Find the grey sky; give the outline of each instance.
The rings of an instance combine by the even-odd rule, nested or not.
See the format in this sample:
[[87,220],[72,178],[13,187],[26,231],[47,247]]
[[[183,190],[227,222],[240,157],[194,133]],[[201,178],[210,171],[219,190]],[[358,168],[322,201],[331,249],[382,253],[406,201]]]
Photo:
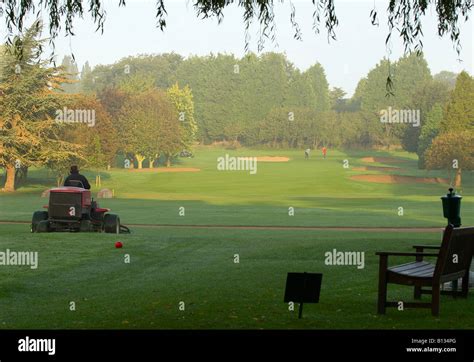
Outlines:
[[[170,0],[165,2],[168,11],[166,31],[162,32],[155,27],[155,1],[127,1],[126,8],[118,8],[118,1],[106,0],[107,17],[104,34],[95,33],[91,21],[78,21],[76,27],[76,36],[67,38],[63,36],[55,42],[59,61],[63,55],[73,52],[80,67],[87,59],[91,65],[114,63],[125,56],[149,53],[175,52],[185,56],[192,54],[202,55],[221,52],[233,53],[240,57],[244,54],[244,25],[242,19],[242,10],[233,5],[224,12],[224,20],[219,26],[216,19],[198,20],[190,1]],[[387,32],[385,12],[387,1],[375,1],[376,7],[379,11],[380,27],[375,27],[370,24],[369,14],[374,5],[373,1],[336,1],[336,10],[340,24],[337,29],[337,40],[329,43],[324,28],[318,36],[312,32],[312,16],[313,8],[310,1],[294,1],[297,12],[297,20],[303,32],[303,42],[293,39],[294,32],[289,22],[290,10],[290,3],[278,4],[276,9],[277,35],[278,47],[267,41],[264,51],[285,52],[289,60],[302,70],[317,62],[323,65],[331,87],[337,86],[342,88],[351,95],[360,79],[383,57],[388,55],[385,43]],[[436,34],[436,14],[433,9],[424,24],[424,53],[433,74],[443,70],[458,72],[464,69],[473,74],[473,31],[472,20],[461,26],[463,49],[461,55],[462,62],[458,62],[458,57],[448,37],[441,39]],[[401,41],[395,36],[390,58],[396,60],[403,52]],[[252,29],[251,50],[257,52],[257,25]]]

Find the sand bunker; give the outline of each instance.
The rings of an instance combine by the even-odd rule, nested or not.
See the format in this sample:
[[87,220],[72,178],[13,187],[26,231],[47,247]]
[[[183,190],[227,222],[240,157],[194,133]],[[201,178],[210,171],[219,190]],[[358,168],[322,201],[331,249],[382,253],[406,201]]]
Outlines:
[[394,163],[401,163],[408,162],[407,160],[397,159],[398,158],[384,157],[364,157],[363,159],[362,157],[362,161],[368,163],[389,163],[387,164]]
[[191,172],[197,172],[202,171],[198,168],[168,168],[162,167],[160,168],[150,168],[134,169],[130,169],[131,172],[146,172],[165,173],[170,173]]
[[450,182],[444,178],[435,178],[421,177],[409,176],[387,175],[356,175],[349,178],[357,181],[363,181],[375,183],[393,184],[414,183],[439,184],[447,184]]
[[360,167],[353,167],[352,170],[357,171],[383,171],[400,170],[400,168],[398,167],[392,167],[374,166],[364,166]]
[[270,156],[258,156],[257,159],[258,162],[288,162],[290,158],[286,157]]

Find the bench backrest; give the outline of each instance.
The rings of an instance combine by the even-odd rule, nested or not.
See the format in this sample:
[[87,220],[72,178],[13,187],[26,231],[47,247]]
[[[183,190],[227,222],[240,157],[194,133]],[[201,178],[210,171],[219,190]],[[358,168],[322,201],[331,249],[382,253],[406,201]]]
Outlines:
[[474,227],[455,228],[450,224],[445,230],[434,274],[434,278],[438,278],[442,276],[449,276],[458,277],[468,269],[470,265],[474,248]]

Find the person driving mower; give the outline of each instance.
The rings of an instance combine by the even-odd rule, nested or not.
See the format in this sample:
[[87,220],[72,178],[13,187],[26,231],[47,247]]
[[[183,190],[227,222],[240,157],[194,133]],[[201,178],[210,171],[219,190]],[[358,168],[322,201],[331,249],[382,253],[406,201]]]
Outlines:
[[64,186],[69,186],[82,187],[89,190],[91,187],[87,179],[84,175],[80,174],[79,171],[78,166],[74,165],[70,167],[70,175],[65,179]]

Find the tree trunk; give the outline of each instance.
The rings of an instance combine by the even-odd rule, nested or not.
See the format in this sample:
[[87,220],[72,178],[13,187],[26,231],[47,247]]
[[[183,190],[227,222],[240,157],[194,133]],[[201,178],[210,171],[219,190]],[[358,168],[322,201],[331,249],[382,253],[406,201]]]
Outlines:
[[7,165],[6,168],[6,181],[4,186],[4,190],[7,192],[14,192],[15,190],[15,176],[16,170],[14,166],[15,165]]
[[143,162],[146,158],[144,156],[140,155],[136,155],[136,157],[138,165],[138,169],[142,169],[142,164]]
[[166,167],[170,167],[171,165],[171,158],[168,154],[168,156],[166,156]]
[[458,168],[456,172],[454,184],[454,187],[458,188],[461,187],[461,180],[462,182],[461,175],[461,168]]
[[149,162],[149,168],[154,168],[154,165],[155,159],[150,159]]

